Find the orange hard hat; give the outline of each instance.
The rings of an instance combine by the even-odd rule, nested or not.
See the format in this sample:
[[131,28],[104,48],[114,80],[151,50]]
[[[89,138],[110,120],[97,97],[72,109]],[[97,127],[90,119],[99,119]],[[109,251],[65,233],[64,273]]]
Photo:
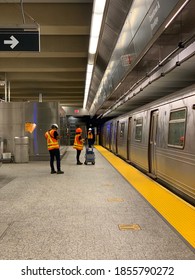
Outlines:
[[77,128],[76,131],[76,133],[81,133],[82,131],[82,129],[81,128]]

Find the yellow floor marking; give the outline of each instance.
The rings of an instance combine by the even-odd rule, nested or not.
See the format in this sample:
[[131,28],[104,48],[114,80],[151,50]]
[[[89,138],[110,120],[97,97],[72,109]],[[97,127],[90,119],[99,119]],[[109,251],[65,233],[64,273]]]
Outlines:
[[120,228],[118,229],[123,230],[141,230],[141,227],[137,224],[121,224],[117,226]]
[[195,248],[195,207],[194,207],[181,199],[162,186],[127,163],[104,148],[100,146],[96,146],[95,148],[117,169],[136,190],[140,192],[145,199],[175,228],[183,237],[185,239]]
[[108,198],[107,201],[110,202],[124,202],[124,199],[120,198]]

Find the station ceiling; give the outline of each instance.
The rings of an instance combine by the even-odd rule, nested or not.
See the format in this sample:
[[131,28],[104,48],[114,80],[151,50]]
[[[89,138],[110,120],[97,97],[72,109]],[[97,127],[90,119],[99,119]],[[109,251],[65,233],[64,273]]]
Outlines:
[[[93,0],[22,0],[0,0],[0,30],[7,28],[40,27],[40,52],[34,51],[0,51],[0,82],[6,79],[10,84],[10,91],[11,101],[40,101],[58,101],[62,106],[74,108],[82,108],[83,104],[88,54],[89,40]],[[191,0],[185,8],[181,15],[175,19],[168,29],[158,34],[151,45],[138,61],[133,70],[124,77],[120,84],[97,109],[95,114],[109,117],[121,114],[194,83],[195,79],[194,65],[195,61],[195,49],[194,45],[195,25],[194,17],[195,11],[195,2]],[[98,46],[98,51],[92,84],[92,88],[87,105],[89,112],[101,80],[108,64],[133,0],[107,0],[101,33],[101,39]],[[4,98],[4,86],[0,86],[0,98]],[[148,69],[153,74],[154,80],[148,79]],[[180,43],[180,48],[169,57],[170,53],[176,49]],[[166,58],[163,64],[157,67],[160,60]],[[152,72],[153,68],[157,70],[158,77]],[[177,0],[180,6],[186,1]],[[181,53],[180,60],[175,59]],[[183,49],[182,42],[187,42]],[[131,92],[127,91],[132,88]]]
[[[0,51],[0,80],[4,80],[5,75],[10,84],[11,101],[38,101],[42,94],[42,101],[59,101],[61,105],[79,108],[83,106],[83,101],[88,53],[89,39],[93,0],[75,0],[70,1],[62,0],[22,0],[6,0],[4,1],[0,0],[0,7],[1,14],[0,19],[0,28],[4,28],[30,26],[40,27],[40,52],[34,51]],[[2,86],[0,89],[1,99],[4,95],[4,90]]]

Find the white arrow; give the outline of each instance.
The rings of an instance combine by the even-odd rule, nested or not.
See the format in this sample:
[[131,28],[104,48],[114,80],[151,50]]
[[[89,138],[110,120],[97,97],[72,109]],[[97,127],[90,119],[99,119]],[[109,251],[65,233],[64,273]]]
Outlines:
[[10,44],[10,46],[13,50],[15,47],[19,42],[13,35],[9,38],[12,40],[4,40],[4,44]]

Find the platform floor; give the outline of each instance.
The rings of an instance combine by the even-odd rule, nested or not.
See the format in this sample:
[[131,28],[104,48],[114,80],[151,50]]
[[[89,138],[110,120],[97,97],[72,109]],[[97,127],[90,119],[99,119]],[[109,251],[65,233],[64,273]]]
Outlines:
[[[195,260],[195,252],[193,248],[159,213],[123,176],[109,162],[102,154],[101,149],[95,149],[96,159],[95,165],[90,164],[78,166],[75,159],[76,153],[70,146],[61,162],[64,175],[50,174],[49,162],[45,161],[31,162],[24,164],[3,164],[0,170],[0,259],[32,260],[60,260],[64,259],[71,260],[75,259],[88,260],[157,260],[161,259],[182,260]],[[81,157],[84,162],[84,150]]]

